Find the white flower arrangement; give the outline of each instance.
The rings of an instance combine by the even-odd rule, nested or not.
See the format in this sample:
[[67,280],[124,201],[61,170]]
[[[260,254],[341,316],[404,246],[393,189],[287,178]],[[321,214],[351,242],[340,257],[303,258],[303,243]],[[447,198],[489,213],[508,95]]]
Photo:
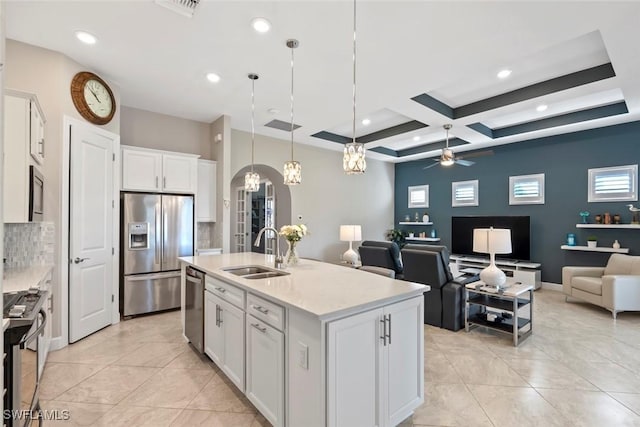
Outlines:
[[285,237],[285,239],[291,242],[297,242],[301,240],[303,236],[308,235],[308,230],[305,224],[300,224],[298,225],[286,225],[281,227],[279,234]]

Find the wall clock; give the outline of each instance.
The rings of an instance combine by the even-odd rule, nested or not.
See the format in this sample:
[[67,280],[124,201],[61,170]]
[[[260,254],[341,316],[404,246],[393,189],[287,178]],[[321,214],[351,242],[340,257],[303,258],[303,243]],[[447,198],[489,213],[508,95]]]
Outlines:
[[109,123],[113,118],[116,108],[115,98],[110,88],[107,83],[94,73],[88,72],[79,72],[73,78],[71,84],[71,95],[74,105],[81,116],[93,124],[102,125]]

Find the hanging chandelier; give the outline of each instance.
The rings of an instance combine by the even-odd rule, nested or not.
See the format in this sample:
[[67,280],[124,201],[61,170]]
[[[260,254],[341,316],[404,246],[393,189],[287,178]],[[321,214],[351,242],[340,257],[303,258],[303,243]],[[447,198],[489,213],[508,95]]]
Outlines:
[[254,171],[254,156],[255,134],[254,118],[255,114],[255,102],[254,98],[255,90],[255,82],[259,77],[257,74],[251,73],[247,76],[252,82],[251,107],[251,170],[245,174],[245,182],[244,187],[246,192],[255,192],[259,190],[260,182],[260,177],[258,173]]
[[352,142],[345,144],[343,160],[343,169],[348,174],[360,174],[364,173],[366,169],[365,150],[364,144],[356,142],[356,1],[354,0],[353,7],[353,113],[352,136]]
[[296,185],[301,183],[301,166],[300,162],[294,160],[294,49],[300,45],[297,39],[290,39],[286,41],[286,46],[291,49],[291,113],[291,160],[284,163],[283,173],[285,185]]

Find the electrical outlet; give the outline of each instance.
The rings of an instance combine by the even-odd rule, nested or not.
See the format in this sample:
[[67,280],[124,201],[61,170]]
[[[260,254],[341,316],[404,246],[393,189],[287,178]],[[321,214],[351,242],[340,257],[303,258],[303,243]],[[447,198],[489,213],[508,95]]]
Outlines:
[[298,341],[297,346],[298,344],[298,365],[302,368],[306,370],[308,370],[308,346],[303,343]]

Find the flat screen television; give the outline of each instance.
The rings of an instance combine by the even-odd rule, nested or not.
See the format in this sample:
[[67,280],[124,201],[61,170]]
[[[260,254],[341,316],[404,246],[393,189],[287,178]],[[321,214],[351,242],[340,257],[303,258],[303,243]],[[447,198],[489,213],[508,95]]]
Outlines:
[[473,251],[473,230],[477,228],[505,228],[511,230],[512,250],[512,254],[496,254],[496,258],[522,260],[530,260],[530,216],[454,216],[451,220],[451,249],[452,253],[458,255],[481,256],[487,256],[487,254],[481,254]]

